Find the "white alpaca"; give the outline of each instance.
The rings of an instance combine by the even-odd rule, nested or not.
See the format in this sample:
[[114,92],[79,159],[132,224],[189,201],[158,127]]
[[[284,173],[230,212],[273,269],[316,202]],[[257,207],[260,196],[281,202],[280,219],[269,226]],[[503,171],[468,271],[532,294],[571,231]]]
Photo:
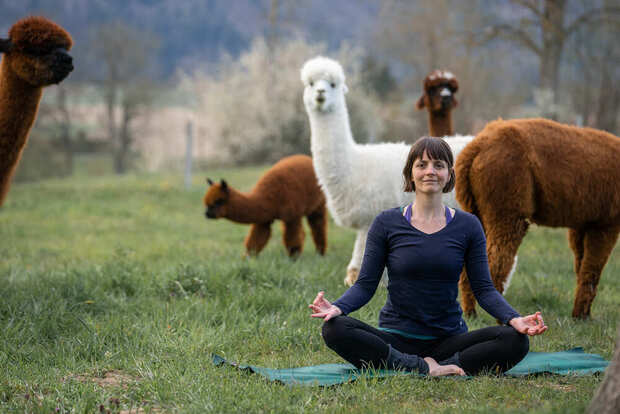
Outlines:
[[[335,221],[339,225],[357,229],[357,235],[351,260],[347,267],[345,284],[352,285],[357,279],[363,257],[368,229],[374,218],[383,210],[407,204],[413,199],[414,194],[403,192],[402,172],[410,146],[404,143],[389,143],[360,145],[355,143],[351,132],[344,94],[347,90],[343,69],[339,63],[331,59],[319,56],[306,62],[301,70],[301,80],[305,86],[303,99],[310,120],[313,163],[319,182],[326,196],[328,208]],[[455,157],[466,144],[472,140],[473,136],[455,136],[447,139]],[[452,207],[456,207],[457,203],[453,191],[445,196],[445,202]]]

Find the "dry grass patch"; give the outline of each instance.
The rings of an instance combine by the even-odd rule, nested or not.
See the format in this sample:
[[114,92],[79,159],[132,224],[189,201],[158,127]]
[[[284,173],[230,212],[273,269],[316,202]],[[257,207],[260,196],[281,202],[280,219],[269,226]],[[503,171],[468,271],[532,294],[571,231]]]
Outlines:
[[106,371],[100,376],[98,376],[83,374],[70,375],[63,380],[72,379],[84,383],[94,383],[101,387],[127,388],[129,384],[132,384],[139,381],[139,378],[130,375],[117,370],[109,370],[111,371]]

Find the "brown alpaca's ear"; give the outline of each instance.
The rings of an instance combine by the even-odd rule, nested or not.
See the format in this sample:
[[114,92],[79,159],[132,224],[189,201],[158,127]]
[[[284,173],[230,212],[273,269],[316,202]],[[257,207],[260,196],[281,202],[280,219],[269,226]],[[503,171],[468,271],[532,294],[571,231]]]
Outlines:
[[9,53],[12,48],[12,43],[10,39],[1,39],[0,37],[0,53]]
[[222,179],[220,179],[220,183],[221,189],[223,192],[228,193],[228,186],[226,181]]
[[416,104],[416,108],[419,110],[422,110],[425,106],[425,99],[424,101],[425,95],[422,95],[419,99]]
[[212,186],[214,184],[212,180],[211,179],[207,177],[206,180],[207,184],[210,186]]

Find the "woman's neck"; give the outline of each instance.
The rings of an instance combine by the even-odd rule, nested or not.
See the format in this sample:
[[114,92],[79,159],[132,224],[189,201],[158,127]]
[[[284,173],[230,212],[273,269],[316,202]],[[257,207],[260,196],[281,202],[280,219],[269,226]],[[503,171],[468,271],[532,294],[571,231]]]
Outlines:
[[445,217],[445,207],[442,200],[442,193],[430,194],[416,192],[416,196],[412,210],[412,219],[426,221],[434,220],[440,218]]

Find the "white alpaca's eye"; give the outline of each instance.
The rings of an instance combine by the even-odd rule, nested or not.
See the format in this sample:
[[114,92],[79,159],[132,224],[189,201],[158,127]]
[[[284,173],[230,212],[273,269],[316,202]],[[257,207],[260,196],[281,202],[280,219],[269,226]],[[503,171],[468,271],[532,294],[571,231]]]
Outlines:
[[309,83],[310,86],[313,86],[314,84],[313,80],[312,82],[311,80]]
[[333,82],[330,84],[332,88],[335,88],[336,84]]

